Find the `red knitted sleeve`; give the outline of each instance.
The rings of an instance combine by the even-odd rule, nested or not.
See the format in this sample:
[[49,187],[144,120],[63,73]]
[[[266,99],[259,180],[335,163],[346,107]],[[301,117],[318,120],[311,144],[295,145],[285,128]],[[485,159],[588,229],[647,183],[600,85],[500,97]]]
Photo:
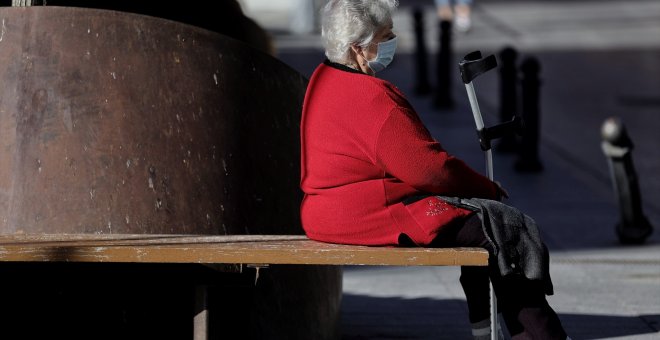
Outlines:
[[461,160],[447,153],[438,142],[434,140],[429,132],[415,113],[409,109],[397,107],[391,111],[389,116],[382,126],[378,135],[375,147],[376,160],[385,172],[420,191],[449,196],[464,197],[474,197],[492,199],[496,198],[496,185],[486,177],[476,172]]

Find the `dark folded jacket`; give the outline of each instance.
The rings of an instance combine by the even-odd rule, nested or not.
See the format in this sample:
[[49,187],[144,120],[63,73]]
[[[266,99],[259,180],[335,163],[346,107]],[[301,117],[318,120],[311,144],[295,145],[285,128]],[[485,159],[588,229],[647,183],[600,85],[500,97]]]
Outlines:
[[467,199],[440,196],[440,198],[451,204],[475,211],[481,220],[483,229],[487,238],[492,245],[495,253],[498,268],[502,277],[510,275],[521,275],[531,280],[543,280],[545,287],[545,293],[549,295],[554,293],[549,271],[549,256],[547,248],[541,240],[536,222],[530,217],[522,213],[518,209],[497,201],[477,198]]

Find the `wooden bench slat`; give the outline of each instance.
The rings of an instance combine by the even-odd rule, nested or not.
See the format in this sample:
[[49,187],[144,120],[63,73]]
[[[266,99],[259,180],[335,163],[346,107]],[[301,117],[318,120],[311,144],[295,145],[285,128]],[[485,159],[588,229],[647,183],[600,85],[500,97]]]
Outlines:
[[60,235],[0,235],[0,261],[23,262],[112,262],[135,263],[212,263],[275,264],[346,265],[391,265],[400,266],[487,265],[488,255],[486,250],[479,248],[410,248],[357,246],[323,243],[310,240],[304,236],[294,235],[239,235],[217,236],[173,235]]
[[253,242],[274,241],[284,241],[309,240],[306,236],[302,235],[181,235],[169,234],[165,235],[161,234],[6,234],[0,236],[0,246],[22,244],[57,245],[132,245],[147,244],[151,245],[160,244],[189,244],[212,243]]

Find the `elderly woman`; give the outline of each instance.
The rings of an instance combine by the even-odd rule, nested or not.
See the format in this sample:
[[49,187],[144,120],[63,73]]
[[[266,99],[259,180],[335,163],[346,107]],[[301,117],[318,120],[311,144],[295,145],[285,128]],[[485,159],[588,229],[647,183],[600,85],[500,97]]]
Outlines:
[[[489,338],[489,275],[494,285],[506,324],[514,339],[567,339],[566,334],[557,316],[545,300],[545,293],[551,291],[545,253],[532,220],[498,201],[506,193],[495,183],[471,169],[462,161],[452,156],[434,140],[402,93],[393,85],[374,76],[393,60],[397,42],[391,15],[397,4],[394,0],[329,0],[322,13],[322,33],[327,59],[312,74],[305,98],[301,126],[301,186],[305,194],[301,209],[302,224],[309,238],[326,242],[381,246],[389,245],[442,247],[455,246],[471,246],[484,247],[496,258],[489,268],[463,267],[460,281],[466,294],[475,339]],[[517,225],[517,230],[507,230],[508,225]],[[512,243],[506,236],[517,235]]]

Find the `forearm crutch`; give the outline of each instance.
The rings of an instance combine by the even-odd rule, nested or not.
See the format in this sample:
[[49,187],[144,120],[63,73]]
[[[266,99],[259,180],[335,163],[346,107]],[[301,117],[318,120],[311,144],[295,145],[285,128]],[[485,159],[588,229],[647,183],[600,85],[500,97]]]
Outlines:
[[[514,132],[519,132],[523,129],[522,120],[515,115],[511,121],[488,128],[484,126],[483,120],[472,81],[480,75],[498,66],[496,59],[493,54],[483,59],[480,51],[475,51],[465,56],[463,60],[458,64],[462,79],[465,85],[471,108],[475,122],[480,145],[485,154],[487,176],[491,181],[494,180],[491,141]],[[491,340],[497,340],[498,334],[498,324],[497,299],[491,282],[490,287],[491,309]]]

